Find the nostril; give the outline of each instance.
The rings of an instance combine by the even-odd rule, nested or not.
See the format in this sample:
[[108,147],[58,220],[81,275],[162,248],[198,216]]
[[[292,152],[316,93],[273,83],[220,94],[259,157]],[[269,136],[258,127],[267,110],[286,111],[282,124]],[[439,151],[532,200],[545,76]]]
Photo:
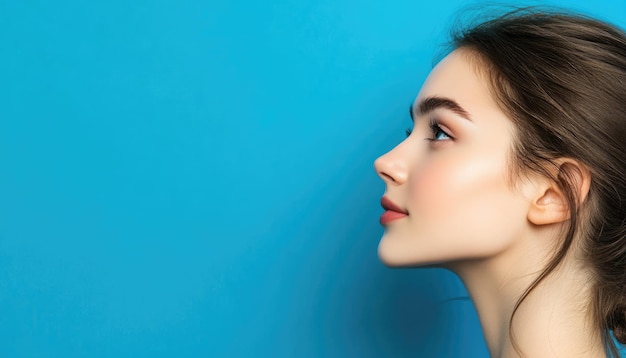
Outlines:
[[386,183],[402,184],[407,174],[407,169],[404,162],[404,158],[400,154],[400,153],[394,150],[383,155],[376,159],[374,163],[374,166],[379,177]]
[[381,172],[380,174],[383,179],[383,180],[387,181],[387,180],[392,182],[396,182],[396,181],[393,176],[386,174],[388,173]]
[[393,176],[389,174],[389,168],[390,170],[388,163],[383,160],[384,156],[382,156],[375,160],[374,165],[375,170],[382,180],[386,182],[395,182],[395,180]]

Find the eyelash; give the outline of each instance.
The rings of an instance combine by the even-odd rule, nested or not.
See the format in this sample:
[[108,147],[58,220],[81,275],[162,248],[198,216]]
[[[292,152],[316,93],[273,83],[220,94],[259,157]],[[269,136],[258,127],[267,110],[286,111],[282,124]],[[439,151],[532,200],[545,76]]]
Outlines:
[[[439,124],[438,120],[433,118],[429,122],[429,126],[431,134],[431,138],[425,138],[425,140],[432,142],[441,141],[437,139],[436,140],[436,135],[440,132],[444,134],[446,136],[451,139],[453,139],[453,137],[445,131],[443,130]],[[406,131],[406,137],[410,136],[412,132],[412,128],[407,128]]]

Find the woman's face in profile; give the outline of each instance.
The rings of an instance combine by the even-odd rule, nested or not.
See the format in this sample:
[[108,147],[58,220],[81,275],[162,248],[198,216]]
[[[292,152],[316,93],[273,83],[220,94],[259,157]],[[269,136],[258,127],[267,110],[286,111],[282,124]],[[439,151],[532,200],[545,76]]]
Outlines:
[[[375,161],[376,170],[387,186],[383,201],[384,206],[395,206],[395,210],[386,211],[380,219],[386,230],[379,245],[379,255],[382,261],[391,266],[442,264],[467,259],[493,257],[511,247],[524,228],[528,204],[520,188],[511,185],[510,163],[514,129],[512,122],[499,108],[491,95],[486,76],[478,70],[479,62],[469,57],[467,50],[456,50],[446,57],[432,70],[412,106],[413,128],[411,133],[404,141]],[[406,215],[400,214],[396,211],[404,211]]]

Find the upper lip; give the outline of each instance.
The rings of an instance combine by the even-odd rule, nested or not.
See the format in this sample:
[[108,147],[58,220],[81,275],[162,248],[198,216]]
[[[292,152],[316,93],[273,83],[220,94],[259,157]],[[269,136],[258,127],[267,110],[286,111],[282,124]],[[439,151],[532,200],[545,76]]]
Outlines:
[[408,211],[405,210],[401,208],[390,200],[390,199],[386,197],[382,197],[381,200],[381,205],[385,210],[389,210],[402,213],[408,214]]

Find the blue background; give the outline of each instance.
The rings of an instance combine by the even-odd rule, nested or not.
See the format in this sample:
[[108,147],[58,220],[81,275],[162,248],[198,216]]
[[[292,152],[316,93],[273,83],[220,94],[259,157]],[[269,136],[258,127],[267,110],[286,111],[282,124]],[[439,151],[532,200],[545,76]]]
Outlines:
[[[0,1],[0,357],[487,357],[474,309],[457,277],[441,269],[395,270],[385,268],[377,259],[379,200],[385,188],[372,168],[373,160],[401,140],[410,121],[406,112],[433,62],[453,18],[467,1],[248,0],[176,1]],[[548,2],[575,8],[626,27],[625,0]]]

